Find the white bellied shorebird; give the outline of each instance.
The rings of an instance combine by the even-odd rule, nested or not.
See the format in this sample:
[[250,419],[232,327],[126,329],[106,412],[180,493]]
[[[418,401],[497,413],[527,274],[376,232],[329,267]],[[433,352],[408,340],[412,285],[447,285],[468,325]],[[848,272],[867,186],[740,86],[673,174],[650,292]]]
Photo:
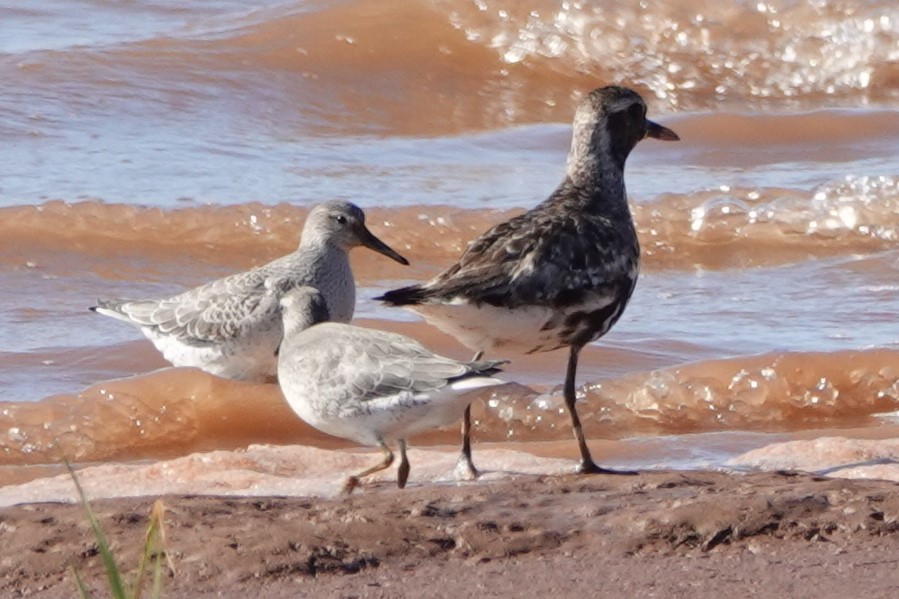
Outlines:
[[[393,290],[378,298],[389,304],[409,308],[479,353],[497,351],[539,352],[568,347],[570,351],[564,387],[564,397],[579,448],[581,472],[613,472],[599,467],[590,456],[576,408],[575,380],[579,353],[584,345],[604,335],[621,316],[634,289],[639,271],[640,249],[625,190],[624,169],[629,152],[645,137],[669,141],[679,139],[673,131],[647,119],[645,102],[634,90],[611,86],[594,90],[579,104],[573,123],[573,136],[564,179],[549,198],[530,211],[497,225],[473,241],[457,262],[426,283]],[[457,475],[476,477],[470,450],[470,411],[463,418],[463,442]]]
[[349,323],[355,308],[355,286],[348,255],[353,247],[364,246],[404,264],[408,261],[373,235],[366,226],[364,213],[357,205],[342,201],[331,201],[314,206],[306,219],[297,251],[248,271],[231,275],[166,299],[132,300],[123,299],[101,300],[91,310],[137,325],[169,362],[176,366],[194,366],[221,377],[251,381],[265,381],[275,376],[277,367],[275,351],[282,338],[282,324],[278,303],[281,295],[296,286],[312,286],[321,292],[332,320]]
[[285,398],[293,410],[310,425],[329,434],[381,449],[385,458],[376,465],[348,478],[343,490],[348,493],[359,484],[360,478],[389,467],[395,458],[388,444],[396,442],[401,453],[397,481],[400,488],[405,486],[409,472],[405,441],[408,437],[457,420],[469,404],[468,392],[504,382],[493,377],[502,361],[462,362],[435,354],[411,338],[392,333],[328,321],[327,308],[318,290],[303,286],[289,292],[280,299],[284,326],[284,339],[278,351],[278,380]]

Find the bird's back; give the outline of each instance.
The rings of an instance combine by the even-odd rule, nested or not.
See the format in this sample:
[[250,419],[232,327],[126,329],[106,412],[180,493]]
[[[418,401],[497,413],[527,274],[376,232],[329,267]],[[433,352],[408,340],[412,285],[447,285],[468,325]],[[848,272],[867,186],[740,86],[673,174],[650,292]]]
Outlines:
[[425,284],[406,287],[385,293],[381,298],[389,304],[406,306],[422,315],[432,324],[457,338],[472,349],[483,351],[548,351],[564,345],[586,342],[605,333],[621,314],[633,290],[639,269],[639,245],[629,212],[617,219],[579,209],[579,191],[562,185],[547,201],[519,216],[497,225],[475,240],[457,262]]
[[368,444],[376,444],[378,440],[402,438],[458,418],[467,404],[459,396],[476,387],[500,383],[490,377],[498,371],[498,361],[469,364],[434,354],[410,338],[392,333],[333,323],[323,323],[305,330],[282,344],[279,359],[279,381],[290,406],[308,423],[326,432]]

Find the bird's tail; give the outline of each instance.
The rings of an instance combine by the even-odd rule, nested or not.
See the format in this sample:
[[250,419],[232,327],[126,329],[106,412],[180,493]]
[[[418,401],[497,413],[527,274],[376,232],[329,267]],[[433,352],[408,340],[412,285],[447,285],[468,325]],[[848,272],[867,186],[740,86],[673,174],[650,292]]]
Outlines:
[[129,315],[123,310],[124,304],[130,303],[130,300],[118,299],[98,299],[97,305],[89,307],[91,311],[125,321],[130,321]]
[[413,305],[424,303],[428,298],[428,294],[426,290],[418,284],[409,286],[389,291],[373,299],[381,301],[388,305],[395,306]]
[[500,366],[508,363],[508,361],[488,360],[471,362],[466,364],[469,370],[464,374],[454,378],[449,381],[453,389],[458,392],[465,392],[486,387],[505,384],[507,382],[493,376],[501,372]]

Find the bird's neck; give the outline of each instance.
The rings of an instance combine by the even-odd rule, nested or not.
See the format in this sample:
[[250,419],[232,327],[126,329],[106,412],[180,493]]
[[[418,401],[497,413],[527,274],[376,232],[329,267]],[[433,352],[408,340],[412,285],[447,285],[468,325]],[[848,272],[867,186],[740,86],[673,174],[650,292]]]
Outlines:
[[571,189],[574,193],[564,194],[569,201],[576,203],[578,209],[596,214],[603,214],[608,216],[629,214],[629,209],[623,173],[619,168],[601,161],[588,161],[579,163],[576,168],[567,170],[565,179],[562,185]]
[[310,326],[315,324],[312,320],[301,315],[299,318],[293,318],[289,320],[285,319],[283,324],[284,326],[282,346],[285,347],[291,345],[291,341],[301,332]]
[[331,238],[320,235],[301,236],[301,240],[298,250],[324,256],[333,256],[333,259],[339,259],[342,255],[343,259],[347,259],[348,250],[342,247]]
[[624,164],[628,153],[619,151],[612,147],[608,135],[600,136],[594,131],[581,130],[574,133],[566,167],[565,185],[571,186],[578,192],[571,195],[581,204],[583,209],[604,212],[618,212],[628,210],[624,176]]
[[329,320],[329,316],[327,308],[321,298],[314,305],[303,305],[301,308],[292,310],[288,316],[283,319],[284,330],[283,332],[284,338],[284,343],[288,344],[305,329]]

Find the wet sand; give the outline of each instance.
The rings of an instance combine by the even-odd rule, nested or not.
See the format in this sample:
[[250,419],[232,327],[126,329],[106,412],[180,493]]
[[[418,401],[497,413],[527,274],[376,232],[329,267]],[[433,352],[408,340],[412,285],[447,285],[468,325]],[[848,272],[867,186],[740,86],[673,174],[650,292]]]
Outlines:
[[[547,596],[551,594],[620,597],[706,597],[739,596],[842,598],[847,596],[894,597],[899,593],[899,496],[896,482],[850,481],[793,473],[736,474],[664,471],[628,476],[527,475],[470,484],[420,485],[401,491],[384,481],[353,496],[333,499],[165,495],[167,550],[176,570],[165,579],[165,598],[242,597],[252,593],[267,597],[344,597]],[[41,502],[0,509],[0,596],[51,598],[74,595],[75,586],[66,565],[75,564],[98,595],[104,593],[102,566],[80,505]],[[136,564],[152,502],[150,498],[95,500],[94,507],[123,564]]]

